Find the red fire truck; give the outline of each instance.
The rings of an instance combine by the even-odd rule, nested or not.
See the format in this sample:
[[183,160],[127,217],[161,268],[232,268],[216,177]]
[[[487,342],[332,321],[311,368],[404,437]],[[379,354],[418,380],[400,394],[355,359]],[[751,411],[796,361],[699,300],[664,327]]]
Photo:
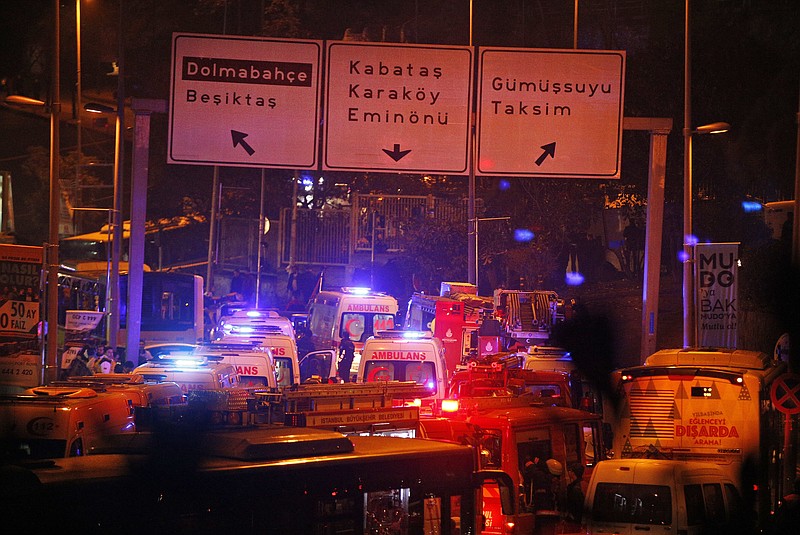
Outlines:
[[422,429],[428,438],[447,440],[470,445],[475,448],[481,469],[500,470],[511,478],[518,493],[513,514],[502,514],[500,506],[500,491],[496,485],[487,482],[482,488],[482,513],[484,520],[483,533],[499,534],[532,533],[535,525],[534,504],[521,475],[525,462],[530,459],[556,459],[563,469],[559,482],[559,488],[566,489],[568,468],[575,465],[586,467],[583,478],[588,482],[593,466],[605,456],[600,416],[573,408],[556,406],[535,401],[533,395],[509,396],[460,398],[451,404],[443,402],[441,418],[421,418]]

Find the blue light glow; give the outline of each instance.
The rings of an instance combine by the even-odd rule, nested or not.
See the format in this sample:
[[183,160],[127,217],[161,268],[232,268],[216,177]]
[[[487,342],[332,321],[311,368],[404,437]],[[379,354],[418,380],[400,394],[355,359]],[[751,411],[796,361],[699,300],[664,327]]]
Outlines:
[[506,191],[511,188],[510,187],[510,183],[509,181],[505,179],[501,179],[498,186],[501,191]]
[[581,273],[577,272],[570,272],[566,274],[565,281],[567,285],[572,286],[578,286],[584,283],[584,277]]
[[515,241],[520,242],[529,242],[533,240],[535,236],[534,232],[528,229],[515,229],[514,233],[514,237]]
[[760,203],[752,201],[742,201],[742,208],[745,213],[757,212],[763,210],[763,205]]
[[682,263],[687,262],[689,259],[689,254],[684,250],[679,250],[677,254],[677,256],[678,260]]
[[684,237],[684,243],[688,245],[693,246],[697,244],[698,240],[697,236],[693,235],[688,235]]

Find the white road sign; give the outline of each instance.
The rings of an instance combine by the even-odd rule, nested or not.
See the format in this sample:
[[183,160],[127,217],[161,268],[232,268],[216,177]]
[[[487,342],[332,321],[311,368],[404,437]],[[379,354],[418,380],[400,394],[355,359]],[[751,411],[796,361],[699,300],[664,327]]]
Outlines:
[[329,42],[327,46],[327,86],[324,127],[323,170],[355,170],[468,174],[470,104],[472,96],[472,51],[470,47],[350,42]]
[[624,51],[489,48],[479,49],[479,82],[476,174],[540,177],[587,178],[619,179],[623,123],[623,100],[626,56]]
[[173,34],[172,73],[170,100],[168,163],[287,168],[317,168],[317,157],[320,92],[321,41],[280,40],[264,38],[190,34]]

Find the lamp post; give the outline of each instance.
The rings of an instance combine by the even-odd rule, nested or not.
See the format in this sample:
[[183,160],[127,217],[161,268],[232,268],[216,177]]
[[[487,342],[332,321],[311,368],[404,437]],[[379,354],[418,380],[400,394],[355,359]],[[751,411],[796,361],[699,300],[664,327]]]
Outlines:
[[[80,197],[81,190],[80,185],[80,178],[82,165],[82,127],[81,114],[82,104],[81,63],[81,0],[75,0],[76,22],[76,98],[75,102],[76,128],[76,140],[77,150],[74,191],[77,202],[80,205],[82,201]],[[73,220],[73,232],[77,233],[78,229]]]
[[105,105],[94,103],[87,103],[83,108],[89,113],[115,113],[115,142],[113,180],[113,194],[112,223],[113,236],[111,242],[111,274],[107,291],[107,342],[116,347],[118,340],[118,335],[120,327],[120,289],[119,278],[120,270],[119,266],[121,254],[123,234],[121,217],[122,199],[121,174],[121,129],[120,110]]
[[697,240],[693,235],[693,221],[692,216],[693,198],[692,157],[692,137],[697,134],[713,134],[726,132],[730,129],[730,125],[723,122],[717,122],[691,129],[691,75],[690,0],[685,0],[684,95],[684,126],[683,130],[684,144],[683,239],[684,246],[683,255],[683,284],[682,288],[683,310],[683,347],[694,347],[697,342],[696,308],[694,270],[695,261],[694,256],[694,246]]

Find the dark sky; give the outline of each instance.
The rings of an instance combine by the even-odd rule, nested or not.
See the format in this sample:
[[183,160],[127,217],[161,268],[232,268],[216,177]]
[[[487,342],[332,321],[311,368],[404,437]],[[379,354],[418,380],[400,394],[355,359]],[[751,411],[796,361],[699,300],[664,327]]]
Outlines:
[[[692,115],[694,126],[720,120],[729,122],[733,128],[729,134],[695,142],[695,184],[711,193],[731,191],[769,201],[792,196],[795,168],[796,118],[800,88],[800,2],[793,0],[699,0],[692,2]],[[679,196],[682,170],[684,2],[677,0],[579,0],[578,47],[588,49],[627,50],[626,116],[669,117],[674,121],[668,149],[667,191]],[[122,25],[125,37],[126,95],[166,99],[169,85],[169,54],[171,32],[251,34],[258,25],[258,6],[276,4],[267,0],[132,0],[123,3]],[[300,7],[297,24],[271,24],[271,35],[340,40],[348,30],[374,40],[399,41],[401,34],[410,42],[441,44],[467,44],[469,40],[469,0],[284,0]],[[562,0],[474,0],[473,45],[537,48],[571,48],[573,43],[573,2]],[[46,58],[53,27],[47,18],[54,4],[49,0],[7,0],[0,5],[0,78],[10,90],[44,98],[47,85]],[[82,81],[85,91],[94,87],[114,88],[114,79],[106,75],[118,53],[119,0],[83,0],[82,5]],[[75,58],[74,0],[62,2],[62,96],[69,96],[75,85]],[[627,138],[623,150],[623,181],[641,184],[646,171],[647,142],[637,141],[629,150]],[[18,150],[18,143],[0,139],[0,158]]]

